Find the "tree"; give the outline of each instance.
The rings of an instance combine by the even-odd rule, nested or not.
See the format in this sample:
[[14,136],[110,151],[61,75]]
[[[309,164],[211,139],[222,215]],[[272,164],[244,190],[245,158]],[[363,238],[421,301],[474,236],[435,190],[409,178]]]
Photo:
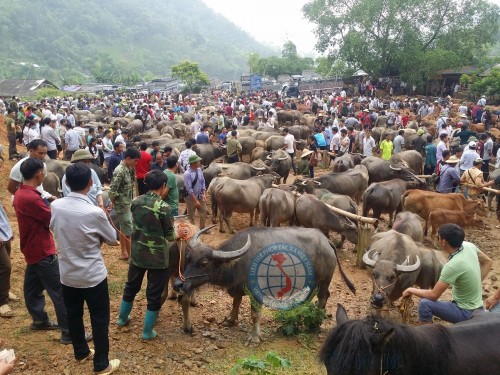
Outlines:
[[490,70],[487,76],[480,79],[472,84],[472,91],[477,94],[482,94],[490,96],[500,93],[500,67],[495,67]]
[[260,59],[261,59],[259,54],[257,53],[249,53],[248,59],[249,71],[252,74],[256,72],[257,72]]
[[284,43],[282,51],[282,58],[285,59],[293,60],[298,58],[296,45],[292,42],[288,40]]
[[201,85],[206,85],[210,83],[207,75],[201,71],[197,63],[185,60],[171,67],[171,71],[172,77],[178,78],[182,82],[187,86],[188,90],[193,90],[196,86]]
[[350,67],[363,69],[374,77],[393,76],[399,75],[402,79],[414,84],[420,84],[434,74],[436,70],[464,65],[473,63],[475,58],[482,55],[487,47],[493,42],[498,28],[498,19],[499,7],[484,0],[312,0],[303,7],[303,12],[306,18],[316,25],[315,32],[318,38],[316,49],[321,52],[326,52],[333,57],[333,61],[340,57]]

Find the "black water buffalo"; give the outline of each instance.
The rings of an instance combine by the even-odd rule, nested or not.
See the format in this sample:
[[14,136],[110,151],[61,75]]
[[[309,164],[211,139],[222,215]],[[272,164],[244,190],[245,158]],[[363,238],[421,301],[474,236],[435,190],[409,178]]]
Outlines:
[[359,165],[360,164],[362,159],[360,158],[362,157],[357,154],[352,155],[350,154],[345,154],[343,155],[335,158],[333,162],[333,165],[332,172],[344,172],[350,169],[354,168],[355,165]]
[[472,319],[452,325],[444,326],[440,324],[425,325],[413,327],[387,320],[377,315],[371,315],[361,320],[349,320],[345,310],[339,303],[336,314],[337,326],[330,331],[321,348],[319,357],[326,367],[328,375],[373,375],[377,374],[406,375],[421,375],[425,374],[442,375],[454,374],[459,375],[492,374],[500,373],[500,350],[497,344],[500,334],[500,314],[488,313],[474,313]]
[[265,161],[268,155],[267,151],[262,147],[258,146],[252,152],[250,160],[252,162],[256,160],[260,160]]
[[367,217],[371,209],[373,211],[373,217],[379,219],[382,213],[387,213],[389,216],[389,226],[392,226],[395,215],[402,211],[401,197],[407,189],[421,187],[425,187],[425,183],[423,186],[417,181],[406,181],[399,179],[394,179],[390,180],[371,184],[363,194],[363,203],[362,216]]
[[363,193],[367,187],[369,178],[367,168],[361,165],[359,165],[345,172],[328,174],[312,179],[306,179],[304,180],[297,178],[294,183],[298,188],[299,193],[305,191],[306,193],[312,194],[315,188],[320,188],[325,189],[333,193],[345,195],[349,196],[359,204]]
[[[199,240],[199,235],[211,228],[208,227],[194,235],[190,241],[186,267],[184,271],[185,282],[177,278],[175,285],[175,290],[187,293],[207,283],[211,283],[225,288],[233,299],[233,306],[230,314],[226,321],[226,325],[234,325],[238,317],[239,308],[243,297],[248,291],[248,277],[252,260],[261,252],[273,245],[285,244],[302,250],[310,259],[314,273],[314,282],[318,290],[318,307],[324,309],[330,294],[328,289],[337,263],[336,250],[332,243],[319,230],[290,227],[272,228],[261,227],[244,229],[215,249],[206,245]],[[253,328],[250,338],[252,342],[259,342],[261,338],[260,324],[261,316],[261,309],[257,302],[252,304],[252,314]],[[356,292],[354,287],[344,274],[339,263],[339,269],[344,280],[352,292]]]
[[396,217],[393,224],[392,229],[400,233],[405,234],[412,238],[415,242],[423,242],[424,236],[422,227],[419,216],[411,212],[405,212],[399,212]]
[[[289,175],[292,161],[290,155],[285,151],[280,149],[273,152],[269,155],[267,159],[271,161],[270,166],[271,171],[278,174],[283,179],[283,183],[285,183]],[[280,181],[277,182],[280,183]]]
[[418,152],[414,150],[408,150],[399,153],[393,154],[390,161],[395,164],[401,164],[399,163],[406,164],[410,168],[412,172],[418,175],[422,173],[423,160],[422,155]]
[[265,142],[265,148],[268,152],[278,150],[284,147],[284,136],[280,135],[277,135],[273,134],[273,135],[266,139]]
[[295,206],[296,221],[297,225],[312,228],[319,228],[327,237],[330,230],[340,234],[351,242],[356,244],[358,240],[358,231],[357,227],[352,221],[345,217],[335,213],[322,202],[313,195],[306,194],[297,198]]
[[242,147],[241,156],[242,158],[245,154],[246,155],[250,158],[253,151],[256,147],[256,139],[250,136],[246,136],[248,137],[239,137],[238,139]]
[[373,290],[371,298],[372,307],[381,308],[386,303],[390,303],[401,297],[404,290],[409,287],[416,285],[423,289],[433,288],[439,278],[442,262],[435,251],[418,246],[409,236],[392,230],[382,233],[378,233],[373,236],[369,249],[363,256],[363,263],[372,268]]
[[259,206],[261,218],[261,223],[263,226],[274,227],[279,227],[281,223],[288,222],[289,226],[293,225],[295,216],[295,195],[290,191],[277,188],[269,188],[264,191],[259,201]]
[[214,143],[212,144],[198,144],[193,148],[197,155],[202,158],[202,162],[204,166],[207,166],[215,160],[225,155],[226,153],[226,149]]
[[[408,167],[401,163],[393,161],[385,160],[372,156],[371,156],[364,159],[360,164],[366,166],[369,176],[369,184],[376,182],[387,181],[392,179],[397,178],[405,180],[410,180],[416,178],[414,173]],[[424,183],[421,179],[419,182]]]
[[44,190],[51,194],[53,196],[57,197],[61,197],[63,196],[61,186],[61,182],[59,178],[55,173],[51,172],[47,172],[47,173],[43,181],[43,186]]
[[218,177],[213,179],[209,187],[208,191],[212,204],[212,222],[215,222],[218,212],[219,216],[220,232],[224,232],[223,225],[225,221],[230,233],[234,233],[231,223],[232,212],[245,213],[250,213],[250,226],[253,226],[254,220],[257,221],[259,214],[259,200],[264,190],[271,187],[277,178],[273,175],[268,174],[266,175],[252,177],[246,180],[238,180],[227,177]]
[[258,166],[257,167],[257,163],[251,164],[240,162],[230,164],[220,163],[212,163],[206,168],[203,171],[204,176],[207,187],[208,187],[213,179],[218,176],[225,176],[240,180],[245,180],[257,175],[269,172],[269,168],[264,165]]
[[[47,172],[53,172],[59,179],[61,182],[66,170],[66,169],[71,163],[68,161],[52,159],[46,158],[44,161],[47,167]],[[102,185],[110,183],[107,173],[104,169],[97,166],[91,163],[89,165],[96,173]]]

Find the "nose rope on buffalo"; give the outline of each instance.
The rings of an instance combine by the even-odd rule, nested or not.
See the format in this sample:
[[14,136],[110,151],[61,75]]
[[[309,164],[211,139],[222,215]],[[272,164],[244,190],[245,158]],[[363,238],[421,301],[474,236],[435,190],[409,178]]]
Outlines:
[[[408,324],[410,321],[411,314],[411,310],[414,306],[414,302],[410,295],[407,297],[403,297],[398,307],[402,320],[403,323]],[[387,296],[385,292],[386,289],[392,286],[396,283],[397,279],[394,282],[383,287],[379,287],[377,283],[375,281],[374,283],[375,287],[382,295]]]
[[186,244],[195,233],[195,227],[189,223],[185,222],[181,222],[176,225],[176,232],[178,239],[179,256],[178,271],[178,276],[181,281],[186,281],[186,278],[183,276],[182,271],[183,259],[185,259],[185,252]]

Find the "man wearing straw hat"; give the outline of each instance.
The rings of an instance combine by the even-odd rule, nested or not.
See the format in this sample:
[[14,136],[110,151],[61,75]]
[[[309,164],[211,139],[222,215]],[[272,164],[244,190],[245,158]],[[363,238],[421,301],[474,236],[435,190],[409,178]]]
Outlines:
[[460,177],[456,168],[455,168],[459,160],[455,155],[453,155],[445,161],[445,165],[441,168],[439,182],[436,188],[436,191],[442,193],[451,193],[453,189],[453,185],[460,183]]

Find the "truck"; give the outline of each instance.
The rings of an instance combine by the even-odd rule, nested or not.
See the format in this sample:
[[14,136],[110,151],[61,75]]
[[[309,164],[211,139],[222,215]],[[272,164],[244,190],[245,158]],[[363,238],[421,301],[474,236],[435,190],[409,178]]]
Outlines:
[[331,92],[338,94],[342,91],[344,84],[341,79],[321,79],[303,80],[303,77],[298,75],[292,75],[290,82],[284,83],[278,93],[283,98],[289,98],[293,97],[297,98],[306,94],[315,94]]

